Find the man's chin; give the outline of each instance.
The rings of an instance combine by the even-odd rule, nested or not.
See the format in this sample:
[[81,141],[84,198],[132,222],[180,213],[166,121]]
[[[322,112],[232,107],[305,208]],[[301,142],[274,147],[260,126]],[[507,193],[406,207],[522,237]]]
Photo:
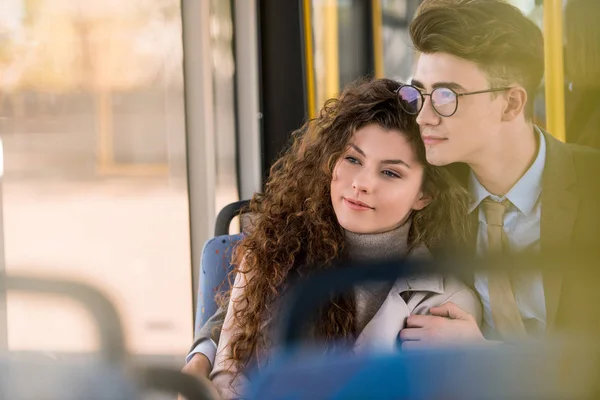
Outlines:
[[447,157],[445,157],[441,156],[438,152],[434,151],[431,152],[427,151],[426,154],[426,158],[428,163],[434,166],[444,166],[454,162]]

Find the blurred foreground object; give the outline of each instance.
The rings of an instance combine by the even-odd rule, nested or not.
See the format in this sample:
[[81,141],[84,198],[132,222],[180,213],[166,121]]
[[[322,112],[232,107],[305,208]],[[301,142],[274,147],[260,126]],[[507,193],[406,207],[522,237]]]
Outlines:
[[72,399],[105,400],[133,400],[142,398],[142,393],[149,391],[157,391],[179,393],[189,400],[213,399],[213,395],[197,380],[173,369],[131,365],[124,341],[121,320],[116,310],[108,300],[97,290],[84,284],[72,282],[0,275],[0,292],[11,291],[23,291],[44,294],[67,296],[81,303],[94,316],[100,337],[100,349],[98,354],[73,355],[57,361],[45,354],[12,352],[0,353],[0,399],[37,400],[68,400]]

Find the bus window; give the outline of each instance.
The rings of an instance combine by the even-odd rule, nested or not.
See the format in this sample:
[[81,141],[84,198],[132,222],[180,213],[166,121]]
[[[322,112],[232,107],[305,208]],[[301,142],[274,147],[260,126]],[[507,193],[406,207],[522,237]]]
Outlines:
[[[0,25],[3,45],[0,54],[0,133],[4,146],[5,170],[3,182],[4,228],[7,273],[80,280],[99,288],[116,304],[122,315],[130,348],[134,354],[180,355],[186,353],[192,330],[191,271],[184,98],[181,9],[177,0],[123,2],[118,0],[46,0],[34,1],[14,0],[3,3]],[[11,296],[7,304],[8,346],[10,350],[74,351],[90,347],[76,337],[87,328],[73,328],[73,318],[62,319],[63,303],[55,303],[57,312],[32,312],[34,304],[21,297]]]

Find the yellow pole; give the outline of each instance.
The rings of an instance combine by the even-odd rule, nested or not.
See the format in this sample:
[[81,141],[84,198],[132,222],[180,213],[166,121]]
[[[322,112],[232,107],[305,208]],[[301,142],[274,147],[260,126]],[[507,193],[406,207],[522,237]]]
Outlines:
[[545,0],[543,12],[544,35],[545,51],[545,84],[546,118],[548,131],[558,139],[564,142],[566,138],[565,129],[564,71],[563,64],[563,39],[562,0]]
[[338,22],[338,15],[337,0],[325,0],[323,6],[324,38],[323,45],[325,53],[324,56],[325,66],[325,85],[324,98],[320,100],[319,108],[328,98],[335,97],[339,94],[339,53]]
[[383,56],[382,22],[382,15],[381,0],[372,0],[372,12],[373,44],[374,70],[375,78],[383,78],[385,75]]
[[312,0],[304,0],[303,4],[304,14],[304,24],[305,60],[307,95],[307,100],[308,116],[310,120],[316,117],[315,97],[314,58],[313,40],[312,19]]

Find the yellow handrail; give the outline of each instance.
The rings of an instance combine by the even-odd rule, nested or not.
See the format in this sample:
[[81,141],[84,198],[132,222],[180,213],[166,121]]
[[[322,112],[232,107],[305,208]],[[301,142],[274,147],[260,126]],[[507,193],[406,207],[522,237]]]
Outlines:
[[312,0],[304,0],[303,5],[304,14],[303,17],[304,21],[305,63],[306,76],[307,102],[308,116],[310,120],[316,117],[315,97],[314,61],[313,39],[312,22]]
[[558,139],[564,142],[566,138],[565,127],[564,73],[563,60],[563,30],[562,7],[562,0],[545,0],[544,5],[543,14],[545,61],[545,90],[546,112],[546,123],[548,131]]
[[322,2],[323,24],[324,24],[323,37],[324,61],[325,76],[324,91],[319,90],[320,93],[318,106],[321,107],[326,100],[330,98],[335,97],[339,94],[340,87],[339,76],[339,48],[338,25],[338,7],[337,0],[326,0]]
[[382,78],[385,76],[385,72],[383,56],[382,21],[382,15],[381,0],[372,0],[372,28],[373,44],[374,70],[375,78]]

